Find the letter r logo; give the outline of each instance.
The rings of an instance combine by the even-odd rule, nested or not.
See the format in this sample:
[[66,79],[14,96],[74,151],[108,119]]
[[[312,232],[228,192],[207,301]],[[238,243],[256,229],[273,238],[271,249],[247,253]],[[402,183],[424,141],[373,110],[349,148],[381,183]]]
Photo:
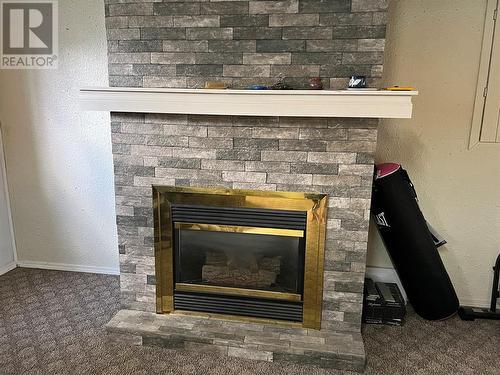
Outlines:
[[2,1],[2,38],[3,54],[9,54],[24,55],[29,54],[33,55],[52,54],[54,38],[53,31],[53,3],[45,1]]

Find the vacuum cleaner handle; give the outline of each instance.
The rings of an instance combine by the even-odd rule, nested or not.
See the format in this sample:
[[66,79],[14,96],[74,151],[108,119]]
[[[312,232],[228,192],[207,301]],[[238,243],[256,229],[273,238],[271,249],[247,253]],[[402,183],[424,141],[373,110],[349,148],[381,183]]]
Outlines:
[[462,320],[466,320],[485,319],[500,320],[500,312],[497,312],[497,307],[496,309],[497,302],[500,297],[500,287],[499,283],[500,275],[500,254],[499,254],[493,267],[494,273],[492,289],[491,300],[491,304],[489,309],[482,307],[477,307],[463,306],[458,310],[459,315]]

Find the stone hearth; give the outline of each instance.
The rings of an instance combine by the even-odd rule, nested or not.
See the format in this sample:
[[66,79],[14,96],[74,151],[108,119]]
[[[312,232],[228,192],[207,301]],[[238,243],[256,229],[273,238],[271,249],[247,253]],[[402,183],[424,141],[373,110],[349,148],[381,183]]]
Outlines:
[[365,356],[361,335],[352,333],[284,327],[279,325],[242,322],[212,318],[208,316],[194,316],[170,314],[162,315],[132,310],[121,310],[106,326],[110,339],[135,345],[148,345],[174,349],[182,349],[248,359],[268,361],[284,361],[317,366],[360,371],[364,370]]

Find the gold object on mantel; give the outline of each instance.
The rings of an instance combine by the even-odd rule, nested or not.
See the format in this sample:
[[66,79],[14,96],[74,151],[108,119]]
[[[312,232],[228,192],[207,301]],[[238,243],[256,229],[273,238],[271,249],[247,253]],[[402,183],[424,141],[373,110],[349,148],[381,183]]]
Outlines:
[[[327,195],[321,194],[294,192],[276,192],[245,190],[158,186],[153,186],[154,227],[155,231],[155,260],[157,313],[170,313],[177,312],[174,308],[173,232],[171,209],[171,204],[187,204],[205,206],[245,208],[256,208],[282,210],[303,211],[307,212],[305,247],[303,301],[303,314],[302,327],[319,329],[321,324],[321,310],[323,290],[323,276],[327,199]],[[302,231],[275,229],[257,228],[266,232],[260,234],[284,235],[283,233],[297,237],[303,236]],[[236,227],[217,225],[217,229],[228,231],[257,231],[252,227]],[[177,223],[180,225],[189,225],[191,229],[208,230],[207,224],[185,223]],[[252,321],[263,321],[258,319],[241,316],[233,316],[235,320]],[[184,288],[191,288],[192,284],[185,284],[181,283],[174,286]],[[236,294],[238,288],[225,288],[231,295],[231,289]],[[247,293],[251,289],[241,289],[238,293]],[[273,293],[262,291],[251,290],[254,296],[260,292]],[[216,287],[195,285],[202,288],[218,288]],[[192,313],[203,316],[210,315],[206,313]],[[290,321],[285,323],[290,326]]]
[[384,88],[384,90],[393,91],[416,91],[416,88],[412,86],[392,86]]
[[225,82],[215,81],[206,81],[203,88],[206,89],[226,89],[229,87]]

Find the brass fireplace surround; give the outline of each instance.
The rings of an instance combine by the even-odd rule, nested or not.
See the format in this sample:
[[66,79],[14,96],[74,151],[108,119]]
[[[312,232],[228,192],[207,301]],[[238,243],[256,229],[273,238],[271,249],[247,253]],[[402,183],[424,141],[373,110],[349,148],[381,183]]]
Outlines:
[[[323,287],[323,271],[327,202],[327,196],[323,194],[292,192],[273,192],[248,190],[214,189],[185,187],[153,186],[154,227],[155,236],[156,313],[184,312],[174,309],[173,224],[171,218],[171,204],[183,204],[220,207],[253,208],[298,211],[307,211],[304,269],[303,308],[302,327],[319,329],[321,322],[321,307]],[[176,223],[176,225],[193,230],[205,230],[280,235],[304,237],[303,231],[280,229],[189,223]],[[299,300],[302,296],[294,294],[211,286],[204,286],[178,283],[175,287],[179,290],[190,291],[203,289],[205,293],[221,293],[243,295],[251,295],[259,297],[270,297],[295,301]],[[243,316],[229,318],[247,320]],[[193,312],[188,314],[199,314]]]

